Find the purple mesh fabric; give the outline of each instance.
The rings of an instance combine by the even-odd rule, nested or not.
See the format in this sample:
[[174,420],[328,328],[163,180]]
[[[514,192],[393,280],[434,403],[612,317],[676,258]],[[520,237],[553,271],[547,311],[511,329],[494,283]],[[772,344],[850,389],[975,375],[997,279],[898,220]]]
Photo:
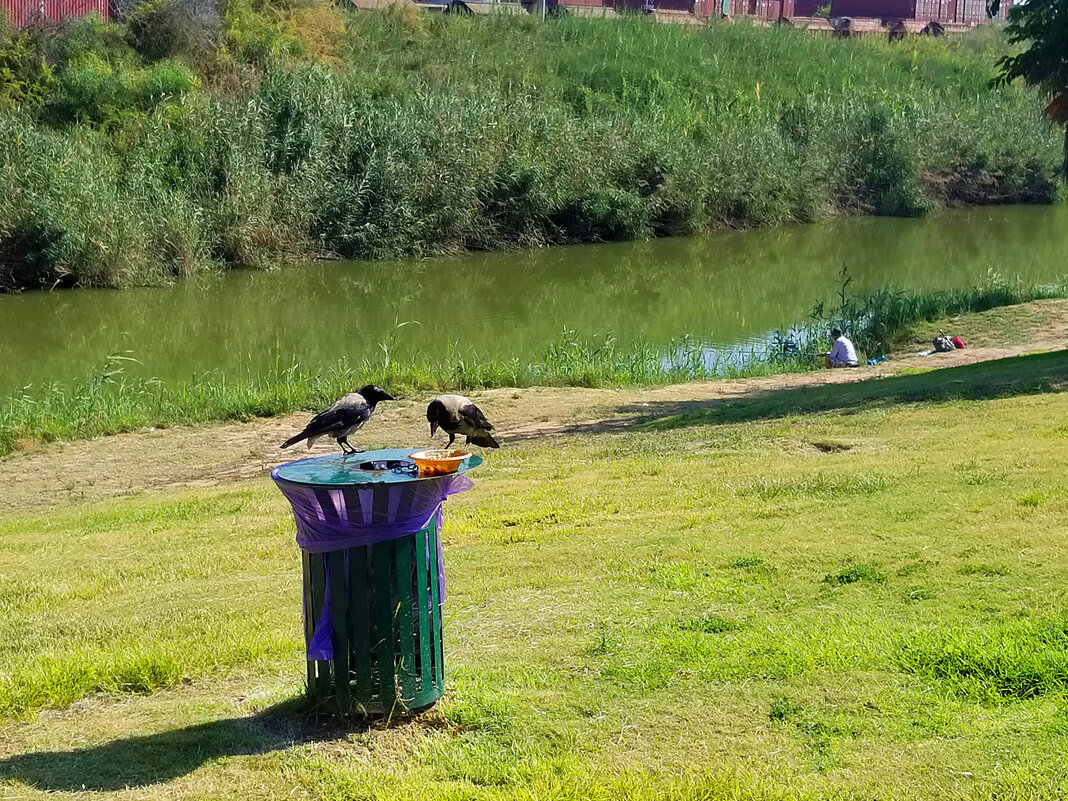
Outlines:
[[[442,505],[447,496],[468,490],[475,484],[464,474],[451,474],[437,479],[366,487],[318,487],[291,483],[275,478],[276,483],[293,508],[297,531],[296,541],[305,552],[318,554],[382,543],[422,531],[435,520],[439,531],[442,523]],[[331,587],[328,573],[326,577],[323,606],[307,649],[307,660],[333,660],[331,605]],[[439,534],[436,558],[440,598],[444,600],[445,584],[443,557]]]

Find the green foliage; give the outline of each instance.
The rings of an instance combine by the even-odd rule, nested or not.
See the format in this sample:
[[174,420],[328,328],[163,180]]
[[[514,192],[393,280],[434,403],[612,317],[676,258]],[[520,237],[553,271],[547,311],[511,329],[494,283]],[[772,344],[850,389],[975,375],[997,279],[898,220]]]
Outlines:
[[[270,266],[319,255],[372,258],[686,234],[721,228],[805,222],[840,213],[919,215],[946,203],[1046,202],[1057,196],[1057,144],[1035,114],[1036,98],[1011,87],[991,91],[988,56],[945,42],[916,42],[911,50],[875,42],[832,42],[798,31],[720,25],[701,30],[634,20],[561,19],[548,26],[505,15],[461,19],[400,10],[348,16],[336,9],[273,6],[235,0],[225,5],[217,28],[199,27],[169,0],[154,0],[138,7],[125,27],[86,20],[48,44],[46,61],[55,77],[17,112],[2,112],[1,125],[64,151],[89,149],[98,175],[92,207],[101,211],[114,195],[153,198],[138,214],[163,213],[163,218],[131,220],[134,227],[184,231],[176,249],[169,233],[129,252],[140,267],[116,272],[82,267],[87,262],[49,244],[56,236],[0,240],[0,250],[17,255],[20,286],[51,285],[60,274],[75,285],[125,286],[221,266]],[[18,199],[67,180],[42,160],[29,169],[27,149],[14,149],[4,169],[26,183],[13,184]],[[0,230],[24,230],[22,202],[0,203]],[[86,137],[87,128],[103,129],[108,136]],[[60,214],[45,228],[62,229]],[[158,269],[178,259],[180,269]],[[46,129],[64,129],[57,140]]]
[[[1003,56],[998,63],[1000,70],[997,80],[1004,83],[1020,78],[1030,84],[1044,87],[1049,93],[1068,91],[1068,5],[1063,0],[1030,0],[1015,5],[1008,12],[1007,34],[1010,42],[1019,45],[1027,45],[1026,49]],[[993,7],[997,14],[998,0],[994,0]]]
[[0,109],[21,105],[34,107],[49,90],[53,82],[53,72],[45,57],[44,46],[40,35],[32,32],[15,34],[0,28]]
[[88,125],[106,127],[116,127],[130,116],[152,110],[161,105],[179,101],[196,87],[196,79],[187,67],[178,62],[162,61],[144,69],[128,69],[121,66],[116,67],[94,56],[88,56],[68,68],[59,79],[42,108],[42,116],[52,125],[59,126]]
[[126,18],[126,37],[131,47],[145,59],[152,62],[185,54],[192,55],[215,46],[214,37],[215,32],[210,24],[198,20],[185,9],[179,0],[148,0],[137,5]]
[[223,18],[224,36],[227,48],[239,60],[262,68],[277,60],[299,59],[307,55],[307,49],[303,41],[293,33],[283,9],[247,0],[226,0]]
[[68,21],[64,26],[47,39],[47,57],[49,61],[59,73],[85,59],[96,59],[111,63],[117,63],[128,59],[129,53],[122,26],[106,22],[94,15]]

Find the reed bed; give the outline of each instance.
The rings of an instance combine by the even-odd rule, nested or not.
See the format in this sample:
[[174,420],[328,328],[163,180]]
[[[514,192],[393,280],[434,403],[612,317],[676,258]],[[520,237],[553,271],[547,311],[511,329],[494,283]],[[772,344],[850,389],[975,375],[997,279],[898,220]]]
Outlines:
[[902,44],[822,39],[797,31],[720,24],[701,28],[650,24],[640,19],[563,19],[547,24],[507,15],[465,19],[399,11],[355,15],[329,8],[231,6],[211,29],[182,33],[163,27],[173,47],[147,47],[131,27],[81,22],[57,38],[34,42],[0,32],[0,58],[18,61],[23,78],[0,89],[0,179],[9,190],[0,200],[0,287],[156,284],[223,267],[270,267],[312,257],[378,258],[687,234],[715,229],[812,221],[838,214],[922,215],[942,205],[1052,201],[1059,195],[1060,138],[1041,118],[1039,99],[1017,87],[988,88],[1001,42],[992,34],[947,42],[914,39]]

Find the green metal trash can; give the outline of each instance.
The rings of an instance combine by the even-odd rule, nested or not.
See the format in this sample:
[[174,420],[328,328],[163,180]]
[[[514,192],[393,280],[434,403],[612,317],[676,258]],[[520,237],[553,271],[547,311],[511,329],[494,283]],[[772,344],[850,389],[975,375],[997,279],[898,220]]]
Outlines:
[[445,586],[441,541],[442,504],[449,495],[469,489],[473,482],[463,473],[481,464],[481,457],[470,456],[455,474],[421,478],[404,459],[413,451],[392,448],[349,456],[333,455],[296,461],[279,466],[271,475],[292,506],[297,526],[297,540],[302,549],[304,624],[308,661],[308,696],[315,706],[344,714],[367,716],[396,714],[428,707],[442,697],[445,677],[441,611]]

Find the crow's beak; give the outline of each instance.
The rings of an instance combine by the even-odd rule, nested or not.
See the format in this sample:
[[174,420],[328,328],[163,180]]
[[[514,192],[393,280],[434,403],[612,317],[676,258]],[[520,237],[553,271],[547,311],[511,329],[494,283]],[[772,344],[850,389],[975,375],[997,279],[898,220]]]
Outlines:
[[432,437],[435,435],[438,428],[438,423],[434,422],[430,422],[430,436]]
[[395,397],[388,393],[383,393],[383,400],[391,401],[395,401],[396,399]]

